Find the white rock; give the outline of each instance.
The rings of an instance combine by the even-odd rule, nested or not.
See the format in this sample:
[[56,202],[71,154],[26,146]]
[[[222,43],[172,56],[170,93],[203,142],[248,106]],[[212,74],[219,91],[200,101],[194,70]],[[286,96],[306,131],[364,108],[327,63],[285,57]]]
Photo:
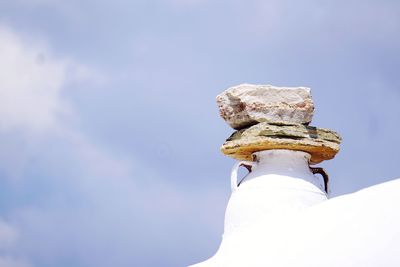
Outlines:
[[314,110],[314,106],[309,88],[305,87],[279,87],[268,85],[241,84],[230,88],[218,95],[216,99],[219,107],[221,117],[234,129],[239,129],[253,125],[262,122],[289,124],[295,123],[300,124],[307,124],[311,122]]

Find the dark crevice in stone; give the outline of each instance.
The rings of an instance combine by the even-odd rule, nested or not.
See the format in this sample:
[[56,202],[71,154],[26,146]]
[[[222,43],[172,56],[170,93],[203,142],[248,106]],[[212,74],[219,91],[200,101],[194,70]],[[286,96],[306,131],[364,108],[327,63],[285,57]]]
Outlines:
[[[292,136],[282,135],[275,135],[271,136],[267,136],[267,137],[277,139],[286,139],[301,140],[306,139],[303,137]],[[261,136],[263,136],[262,134]]]

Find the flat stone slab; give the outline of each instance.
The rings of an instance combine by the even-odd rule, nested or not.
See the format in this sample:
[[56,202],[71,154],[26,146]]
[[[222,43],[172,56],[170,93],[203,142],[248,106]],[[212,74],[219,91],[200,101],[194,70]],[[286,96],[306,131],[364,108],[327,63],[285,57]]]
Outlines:
[[340,148],[341,138],[336,132],[329,130],[300,124],[286,125],[282,125],[270,124],[263,122],[245,129],[239,130],[232,134],[221,147],[221,151],[226,155],[239,160],[252,160],[252,153],[263,150],[280,149],[285,149],[303,151],[311,154],[311,164],[316,164],[326,160],[332,159],[338,152]]
[[229,88],[220,94],[215,98],[219,107],[221,117],[234,129],[241,129],[261,122],[265,122],[287,124],[309,124],[313,116],[314,106],[311,95],[310,89],[306,87],[279,87],[268,85],[243,84]]

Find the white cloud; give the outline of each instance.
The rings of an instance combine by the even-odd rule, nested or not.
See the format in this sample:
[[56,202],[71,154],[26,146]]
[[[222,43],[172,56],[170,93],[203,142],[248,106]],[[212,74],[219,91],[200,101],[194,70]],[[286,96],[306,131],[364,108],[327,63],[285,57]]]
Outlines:
[[0,251],[3,249],[8,248],[14,245],[18,237],[18,233],[16,229],[2,220],[0,218]]
[[10,30],[4,27],[0,27],[0,56],[1,60],[0,67],[0,131],[7,131],[22,128],[27,131],[33,131],[33,132],[46,130],[52,127],[56,124],[56,115],[67,111],[67,107],[60,97],[60,91],[66,79],[66,64],[61,61],[56,61],[49,57],[47,49],[38,43],[30,43],[27,45],[20,37]]
[[[0,25],[0,132],[3,136],[0,143],[8,139],[6,135],[17,131],[25,137],[26,143],[18,144],[25,147],[18,147],[18,157],[27,160],[22,154],[31,153],[26,149],[33,143],[40,143],[43,139],[52,137],[57,138],[59,142],[65,142],[74,147],[75,156],[93,173],[110,174],[126,173],[128,162],[121,163],[97,146],[84,134],[79,129],[68,124],[70,117],[79,119],[78,113],[73,106],[65,97],[64,91],[69,83],[78,87],[80,83],[87,82],[97,85],[105,82],[106,78],[95,69],[79,63],[72,59],[66,58],[60,58],[53,55],[51,50],[44,41],[23,34],[19,34],[10,28]],[[9,154],[2,157],[3,150],[0,154],[0,158],[5,160],[11,156]],[[12,143],[5,146],[9,151],[16,143]],[[17,167],[23,168],[23,164],[16,164]],[[32,147],[33,150],[37,149],[37,144]],[[10,157],[15,161],[17,157]]]
[[[72,128],[66,123],[78,118],[75,110],[63,95],[68,84],[77,85],[87,81],[96,85],[105,83],[106,78],[95,69],[68,58],[61,58],[53,55],[51,50],[44,40],[25,34],[21,34],[10,28],[0,24],[0,138],[0,145],[4,148],[0,153],[0,161],[5,178],[16,180],[23,175],[25,164],[33,154],[38,152],[38,146],[42,145],[40,142],[52,135],[61,135],[67,140],[82,134]],[[81,141],[86,138],[81,137]]]
[[107,80],[104,76],[92,68],[76,62],[70,59],[54,57],[44,41],[20,35],[8,28],[0,25],[0,132],[8,132],[14,130],[21,130],[27,133],[42,133],[56,128],[62,126],[61,117],[73,116],[73,110],[69,105],[62,97],[62,91],[68,83],[88,81],[95,84],[102,84]]
[[[125,155],[117,155],[101,147],[89,136],[80,129],[67,123],[65,119],[73,116],[79,119],[79,112],[65,97],[64,91],[68,84],[77,85],[82,81],[103,82],[104,78],[95,70],[71,59],[60,58],[53,55],[50,48],[42,41],[19,34],[8,28],[0,27],[0,112],[0,146],[8,141],[5,151],[0,151],[0,172],[18,175],[27,180],[38,178],[24,175],[25,162],[33,160],[44,168],[47,175],[54,177],[41,178],[41,187],[29,190],[32,198],[44,195],[46,202],[34,199],[23,205],[13,209],[7,214],[14,226],[0,223],[0,251],[3,243],[5,256],[0,258],[0,267],[27,267],[30,263],[11,257],[16,251],[38,263],[42,261],[57,263],[67,254],[77,250],[76,262],[84,261],[91,266],[130,266],[139,255],[132,255],[132,248],[145,251],[152,250],[153,243],[152,239],[168,240],[174,234],[164,228],[182,228],[178,221],[189,212],[196,214],[196,207],[205,204],[196,200],[199,194],[208,196],[206,201],[211,201],[217,193],[197,190],[193,192],[180,190],[174,184],[167,181],[155,169]],[[209,223],[210,210],[202,218],[202,227],[213,228]],[[24,136],[25,142],[15,141],[14,130]],[[64,188],[57,194],[48,189],[54,186]],[[162,242],[157,247],[161,257],[168,257],[162,253]],[[105,248],[111,251],[106,255],[97,255]],[[144,243],[136,237],[144,237],[152,236]],[[111,249],[104,239],[114,243]],[[53,147],[48,150],[48,139]],[[62,170],[72,171],[65,175]],[[55,164],[54,173],[50,170]],[[188,233],[189,229],[179,230]],[[22,242],[17,242],[18,235]],[[7,168],[14,169],[5,172]]]
[[0,267],[25,267],[32,266],[24,260],[19,259],[15,257],[9,256],[4,256],[8,251],[16,246],[19,236],[17,229],[4,221],[0,217]]

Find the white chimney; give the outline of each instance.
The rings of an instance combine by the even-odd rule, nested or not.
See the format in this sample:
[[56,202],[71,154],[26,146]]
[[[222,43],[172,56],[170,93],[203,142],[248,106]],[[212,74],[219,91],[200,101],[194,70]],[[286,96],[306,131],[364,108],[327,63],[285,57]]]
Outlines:
[[[362,190],[358,192],[328,200],[327,189],[327,177],[315,176],[315,169],[309,165],[333,158],[339,149],[340,137],[332,131],[309,126],[304,119],[311,120],[313,108],[309,89],[297,88],[297,92],[270,86],[256,86],[247,84],[231,88],[217,97],[222,116],[231,125],[239,128],[222,146],[223,153],[240,160],[233,167],[231,175],[231,183],[232,193],[226,211],[223,237],[219,249],[213,257],[191,267],[242,267],[263,266],[286,267],[299,266],[303,267],[320,266],[336,267],[351,266],[400,266],[400,179]],[[237,177],[238,169],[242,165],[250,171],[242,180]],[[262,96],[269,96],[262,101]]]

